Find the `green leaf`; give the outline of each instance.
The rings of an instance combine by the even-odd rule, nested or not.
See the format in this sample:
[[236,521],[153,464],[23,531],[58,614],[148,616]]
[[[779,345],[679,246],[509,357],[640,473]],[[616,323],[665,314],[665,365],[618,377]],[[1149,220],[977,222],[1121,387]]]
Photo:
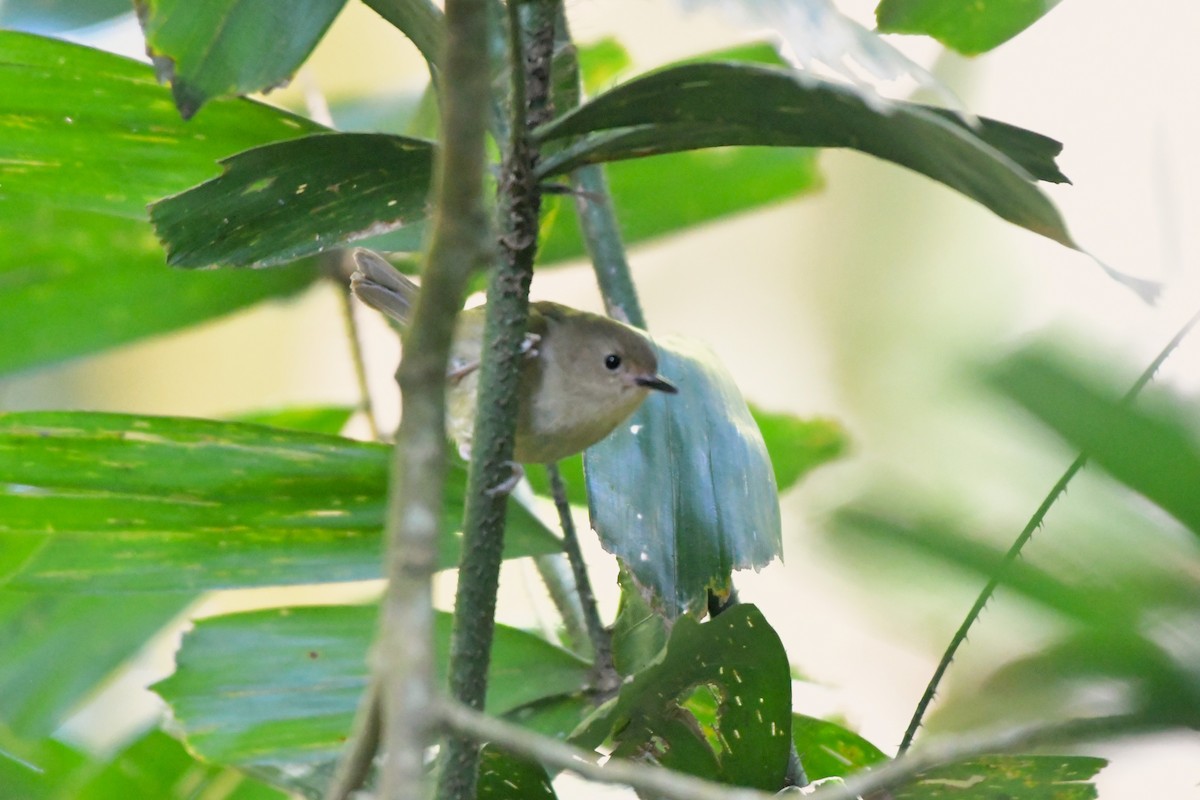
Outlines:
[[156,83],[150,67],[100,51],[28,34],[0,32],[0,93],[4,98],[4,114],[0,116],[0,201],[23,198],[39,205],[84,210],[144,221],[146,204],[155,199],[176,192],[213,174],[216,160],[246,148],[321,130],[314,122],[247,100],[215,101],[201,118],[185,125],[174,111],[168,91]]
[[[184,637],[175,674],[153,687],[171,706],[192,748],[210,760],[238,765],[287,767],[294,776],[332,763],[343,744],[360,697],[367,684],[367,653],[378,627],[376,606],[313,606],[244,613],[202,620]],[[498,624],[493,643],[487,702],[488,713],[503,714],[541,700],[578,692],[587,679],[589,664],[531,634]],[[440,674],[448,661],[451,615],[437,613],[435,637]]]
[[638,673],[658,658],[667,642],[668,632],[667,621],[651,607],[626,569],[618,572],[618,583],[621,590],[618,611],[613,627],[613,644],[614,666],[621,675],[632,675]]
[[125,748],[81,787],[78,794],[64,795],[61,800],[121,800],[129,798],[153,798],[157,800],[191,800],[196,797],[205,800],[287,800],[283,792],[253,780],[231,768],[199,762],[188,753],[180,742],[159,731],[151,731]]
[[427,141],[391,135],[327,133],[259,147],[225,159],[225,174],[151,206],[151,219],[168,252],[168,261],[176,266],[197,267],[215,264],[264,266],[282,263],[344,243],[395,230],[423,219],[432,170],[433,146]]
[[0,242],[0,342],[0,373],[42,365],[200,322],[270,297],[295,293],[318,277],[310,264],[276,273],[194,276],[163,268],[163,256],[146,223],[146,203],[204,180],[216,171],[216,160],[238,150],[320,129],[306,120],[247,100],[213,102],[203,118],[184,125],[173,109],[168,91],[156,83],[149,67],[120,57],[65,42],[13,32],[0,32],[0,90],[5,110],[0,116]]
[[90,757],[52,739],[41,740],[28,755],[28,767],[0,758],[0,784],[7,798],[23,800],[127,800],[134,797],[158,800],[287,800],[287,796],[230,768],[198,762],[175,740],[161,731],[153,730],[142,735],[113,755]]
[[85,755],[58,741],[46,738],[35,742],[12,742],[0,729],[0,785],[8,796],[22,800],[75,800],[72,793],[62,797],[61,789],[65,786],[73,787],[83,780],[83,775],[90,771],[92,765]]
[[0,590],[0,642],[4,642],[4,658],[0,660],[0,723],[20,736],[34,738],[47,735],[110,674],[143,646],[146,640],[177,616],[194,599],[192,594],[89,595],[77,593],[19,591],[7,586]]
[[594,703],[587,694],[580,692],[573,694],[567,694],[542,700],[519,707],[505,714],[506,719],[543,735],[565,740],[578,726],[581,721],[595,709]]
[[537,763],[516,757],[490,744],[486,744],[482,749],[476,795],[481,800],[533,800],[537,798],[557,798],[545,768]]
[[95,25],[132,11],[132,5],[129,0],[5,0],[0,6],[0,26],[13,30],[47,34]]
[[854,732],[834,723],[800,714],[794,714],[792,718],[792,735],[796,750],[809,780],[813,781],[833,776],[845,776],[869,766],[888,760],[887,756],[871,743]]
[[733,570],[763,567],[781,553],[781,532],[776,482],[762,437],[731,376],[709,350],[685,340],[658,340],[659,371],[680,388],[678,396],[652,395],[633,416],[605,439],[585,452],[584,461],[592,523],[604,547],[622,561],[640,584],[652,593],[652,603],[670,618],[704,606],[708,590],[726,588]]
[[444,22],[442,10],[430,0],[364,0],[365,4],[398,29],[415,45],[432,69],[436,69],[442,55],[444,35]]
[[[34,412],[0,415],[0,578],[14,588],[59,592],[174,591],[371,579],[380,577],[380,552],[390,447],[254,425],[190,419],[81,413]],[[505,556],[512,557],[560,551],[558,541],[529,511],[511,505]],[[456,536],[465,484],[464,470],[450,471],[439,566],[457,566],[460,539]]]
[[350,406],[325,406],[289,407],[267,411],[259,411],[238,415],[233,421],[242,422],[291,430],[330,435],[338,435],[343,429],[356,410]]
[[1085,377],[1078,368],[1069,367],[1063,357],[1030,349],[1006,361],[990,377],[994,386],[1028,410],[1122,483],[1146,496],[1200,536],[1200,441],[1195,424],[1197,408],[1163,398],[1152,410],[1127,405],[1114,390],[1092,377]]
[[773,467],[780,493],[792,487],[806,474],[817,467],[841,456],[849,445],[845,429],[834,420],[817,418],[804,419],[791,414],[766,411],[751,405],[750,411],[760,431]]
[[[569,503],[579,506],[586,506],[587,502],[586,484],[584,474],[582,454],[577,454],[561,461],[557,465],[566,488]],[[543,467],[539,466],[534,468],[526,470],[526,476],[534,492],[545,497],[552,497],[549,479],[546,471]]]
[[1058,4],[1059,0],[977,0],[967,3],[944,0],[881,0],[876,9],[876,19],[880,31],[886,33],[923,34],[931,36],[952,49],[967,55],[974,55],[985,52],[1012,38],[1031,25]]
[[[624,84],[543,126],[538,133],[543,142],[579,136],[561,151],[546,158],[539,169],[544,175],[557,174],[584,164],[701,148],[734,145],[850,147],[916,170],[979,202],[1003,218],[1070,247],[1076,247],[1055,207],[1033,182],[1050,176],[1030,169],[1052,158],[1062,146],[1050,139],[1005,125],[1003,137],[992,137],[988,121],[978,130],[952,117],[915,104],[897,102],[875,109],[849,87],[812,79],[800,81],[792,71],[750,64],[700,63],[662,69]],[[1014,136],[1022,147],[1011,147]]]
[[265,300],[293,294],[314,283],[319,273],[312,262],[257,273],[187,272],[166,268],[161,248],[144,222],[26,202],[22,200],[0,200],[0,237],[10,244],[0,249],[0,342],[0,374],[44,366],[153,335],[189,326]]
[[646,757],[664,766],[722,782],[776,792],[782,785],[790,752],[791,682],[785,649],[776,634],[755,606],[743,603],[702,624],[683,616],[675,624],[663,657],[625,683],[616,700],[601,707],[574,737],[586,746],[596,746],[609,735],[616,737],[615,757]]
[[344,5],[345,0],[297,0],[284,4],[247,0],[209,0],[200,4],[186,0],[138,0],[138,12],[150,54],[161,81],[171,83],[177,109],[185,120],[191,118],[206,101],[219,96],[248,94],[286,84],[310,53]]
[[1094,800],[1098,795],[1095,785],[1089,782],[1107,763],[1105,759],[1081,756],[991,755],[921,773],[916,780],[892,791],[896,800],[995,800],[999,798],[1020,798],[1024,800]]
[[610,86],[616,80],[618,75],[632,66],[632,58],[624,46],[614,38],[608,37],[594,42],[578,46],[577,55],[578,66],[584,90],[590,95]]
[[[783,200],[822,187],[816,161],[817,152],[807,149],[721,149],[708,151],[676,153],[653,159],[641,159],[612,163],[606,170],[616,215],[622,224],[622,238],[628,244],[635,244]],[[582,256],[585,251],[572,197],[547,196],[538,253],[539,263],[546,264]]]

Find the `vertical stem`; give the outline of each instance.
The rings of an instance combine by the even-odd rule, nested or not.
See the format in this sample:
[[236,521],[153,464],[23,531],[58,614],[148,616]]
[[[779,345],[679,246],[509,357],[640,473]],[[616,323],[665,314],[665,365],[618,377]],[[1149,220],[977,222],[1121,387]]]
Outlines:
[[571,178],[575,191],[576,205],[585,243],[602,293],[608,314],[635,327],[646,329],[647,325],[632,279],[618,223],[612,206],[611,197],[602,167],[589,164],[574,171]]
[[[549,65],[550,48],[543,54],[536,37],[528,48],[523,46],[520,19],[522,4],[512,0],[508,4],[511,75],[511,129],[500,182],[500,261],[489,284],[484,333],[485,346],[480,368],[476,417],[465,511],[463,557],[460,565],[449,666],[451,695],[470,708],[484,708],[508,494],[494,490],[511,479],[519,370],[528,316],[528,292],[536,250],[540,197],[534,171],[536,153],[528,138],[527,109],[538,107]],[[436,796],[442,800],[469,800],[474,797],[479,761],[479,744],[468,737],[453,733],[445,737]]]
[[[964,643],[971,628],[980,617],[983,610],[1005,578],[1008,571],[1035,532],[1042,527],[1049,510],[1065,492],[1071,480],[1087,464],[1087,453],[1080,453],[1056,482],[1006,553],[996,571],[979,594],[945,650],[913,713],[898,750],[897,756],[902,756],[909,750],[942,681],[960,646]],[[1155,375],[1167,359],[1200,321],[1200,311],[1196,311],[1174,335],[1141,374],[1121,400],[1130,405]]]
[[386,566],[388,585],[382,608],[380,641],[373,654],[373,670],[381,691],[381,719],[386,757],[382,773],[381,796],[390,800],[417,798],[425,795],[424,755],[436,732],[433,631],[432,583],[442,511],[446,460],[444,391],[446,370],[456,315],[462,304],[471,274],[485,261],[487,226],[483,203],[486,115],[491,90],[487,66],[476,57],[488,43],[486,0],[446,0],[442,98],[443,142],[438,154],[430,244],[423,285],[404,344],[403,357],[397,374],[405,410],[396,445],[389,495]]
[[584,657],[592,658],[593,652],[581,601],[578,595],[571,565],[563,553],[554,553],[534,557],[534,564],[553,603],[560,616],[568,648]]
[[343,319],[345,324],[350,352],[360,399],[359,406],[365,417],[371,439],[377,441],[381,440],[381,433],[376,416],[367,378],[361,333],[358,324],[350,292],[339,285],[339,295]]
[[603,693],[615,690],[621,682],[614,665],[611,633],[602,623],[572,518],[565,487],[557,465],[547,464],[547,469],[552,492],[563,530],[563,547],[572,570],[593,654],[593,678],[596,688]]

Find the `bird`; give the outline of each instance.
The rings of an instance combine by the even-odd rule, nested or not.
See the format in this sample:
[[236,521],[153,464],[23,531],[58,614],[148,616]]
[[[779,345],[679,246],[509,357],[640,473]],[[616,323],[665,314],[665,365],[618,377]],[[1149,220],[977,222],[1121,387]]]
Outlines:
[[[659,374],[656,350],[646,333],[616,320],[549,301],[531,302],[519,380],[514,460],[521,464],[549,464],[580,452],[602,440],[635,411],[652,391],[677,395],[678,389]],[[485,309],[482,305],[461,311],[456,324],[447,375],[447,429],[465,458],[469,456],[475,418],[479,368],[483,347]],[[351,289],[358,299],[406,328],[420,287],[398,271],[380,254],[362,247],[352,252],[356,268],[351,277]]]

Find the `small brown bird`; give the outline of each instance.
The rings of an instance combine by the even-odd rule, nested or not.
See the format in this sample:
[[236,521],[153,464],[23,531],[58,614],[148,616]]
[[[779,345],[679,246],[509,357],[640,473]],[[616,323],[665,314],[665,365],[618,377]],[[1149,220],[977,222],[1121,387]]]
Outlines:
[[[579,452],[601,440],[637,409],[651,389],[673,394],[678,390],[657,374],[657,358],[652,344],[643,332],[612,319],[547,301],[530,303],[525,360],[521,370],[514,459],[522,463],[550,463]],[[447,427],[462,453],[469,452],[474,425],[479,365],[483,349],[484,308],[476,307],[461,312],[456,326],[448,372]],[[352,290],[360,300],[405,326],[420,287],[401,274],[377,253],[361,248],[353,252],[357,267],[351,279]]]

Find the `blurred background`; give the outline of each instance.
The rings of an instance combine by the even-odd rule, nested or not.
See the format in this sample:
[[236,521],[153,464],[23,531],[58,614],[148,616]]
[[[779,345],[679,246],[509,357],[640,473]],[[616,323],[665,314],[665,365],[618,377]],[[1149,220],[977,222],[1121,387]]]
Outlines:
[[[1160,300],[1151,306],[1109,278],[1087,257],[1009,224],[932,181],[854,152],[826,152],[819,158],[825,185],[819,192],[632,250],[633,267],[652,331],[702,338],[723,358],[749,400],[766,408],[838,419],[849,431],[852,452],[783,498],[786,563],[738,579],[743,599],[759,604],[778,630],[804,682],[797,684],[796,710],[840,719],[888,752],[893,752],[936,660],[980,588],[980,578],[929,565],[897,567],[891,554],[853,546],[830,534],[833,511],[866,495],[944,513],[982,540],[1007,546],[1075,454],[981,386],[979,370],[1030,339],[1051,336],[1103,365],[1117,386],[1129,384],[1200,303],[1197,257],[1200,117],[1190,50],[1200,25],[1200,7],[1184,2],[1131,5],[1111,0],[1063,3],[1019,37],[977,60],[949,54],[924,39],[889,38],[930,70],[972,111],[1052,136],[1066,144],[1059,163],[1074,184],[1047,187],[1079,243],[1107,265],[1164,284]],[[324,284],[288,304],[270,304],[196,329],[0,382],[0,409],[64,408],[213,416],[298,404],[357,402],[340,299]],[[1031,561],[1088,570],[1110,563],[1174,563],[1190,543],[1166,519],[1147,526],[1144,508],[1100,474],[1084,473],[1026,552]],[[294,86],[266,99],[296,108],[314,91],[334,106],[372,94],[411,104],[424,85],[424,65],[409,43],[365,7],[351,2]],[[769,33],[742,27],[718,9],[692,11],[662,0],[576,0],[567,4],[577,42],[614,36],[631,52],[638,70]],[[986,612],[948,677],[945,713],[933,715],[929,735],[966,723],[955,714],[956,698],[987,695],[980,683],[1001,664],[1037,650],[1060,623],[1003,591]],[[1194,798],[1200,783],[1200,735],[1180,733],[1105,744],[1088,751],[1113,759],[1098,779],[1102,797]],[[118,706],[154,714],[154,698],[139,688],[169,668],[171,642],[108,690],[74,725],[81,736]],[[372,390],[385,426],[395,425],[397,398],[391,378],[399,350],[389,329],[361,308]],[[580,264],[539,272],[533,295],[589,309],[602,308],[589,268]],[[540,623],[541,590],[531,569],[506,566],[501,619],[524,626]],[[1194,401],[1200,399],[1200,341],[1192,338],[1169,359],[1158,380]],[[142,58],[143,45],[135,23],[79,33],[82,40]],[[615,568],[593,539],[588,541],[596,583],[610,609],[615,605]],[[840,0],[839,9],[871,27],[874,2]],[[212,599],[208,611],[256,602],[242,596]],[[883,87],[899,97],[911,86]]]

